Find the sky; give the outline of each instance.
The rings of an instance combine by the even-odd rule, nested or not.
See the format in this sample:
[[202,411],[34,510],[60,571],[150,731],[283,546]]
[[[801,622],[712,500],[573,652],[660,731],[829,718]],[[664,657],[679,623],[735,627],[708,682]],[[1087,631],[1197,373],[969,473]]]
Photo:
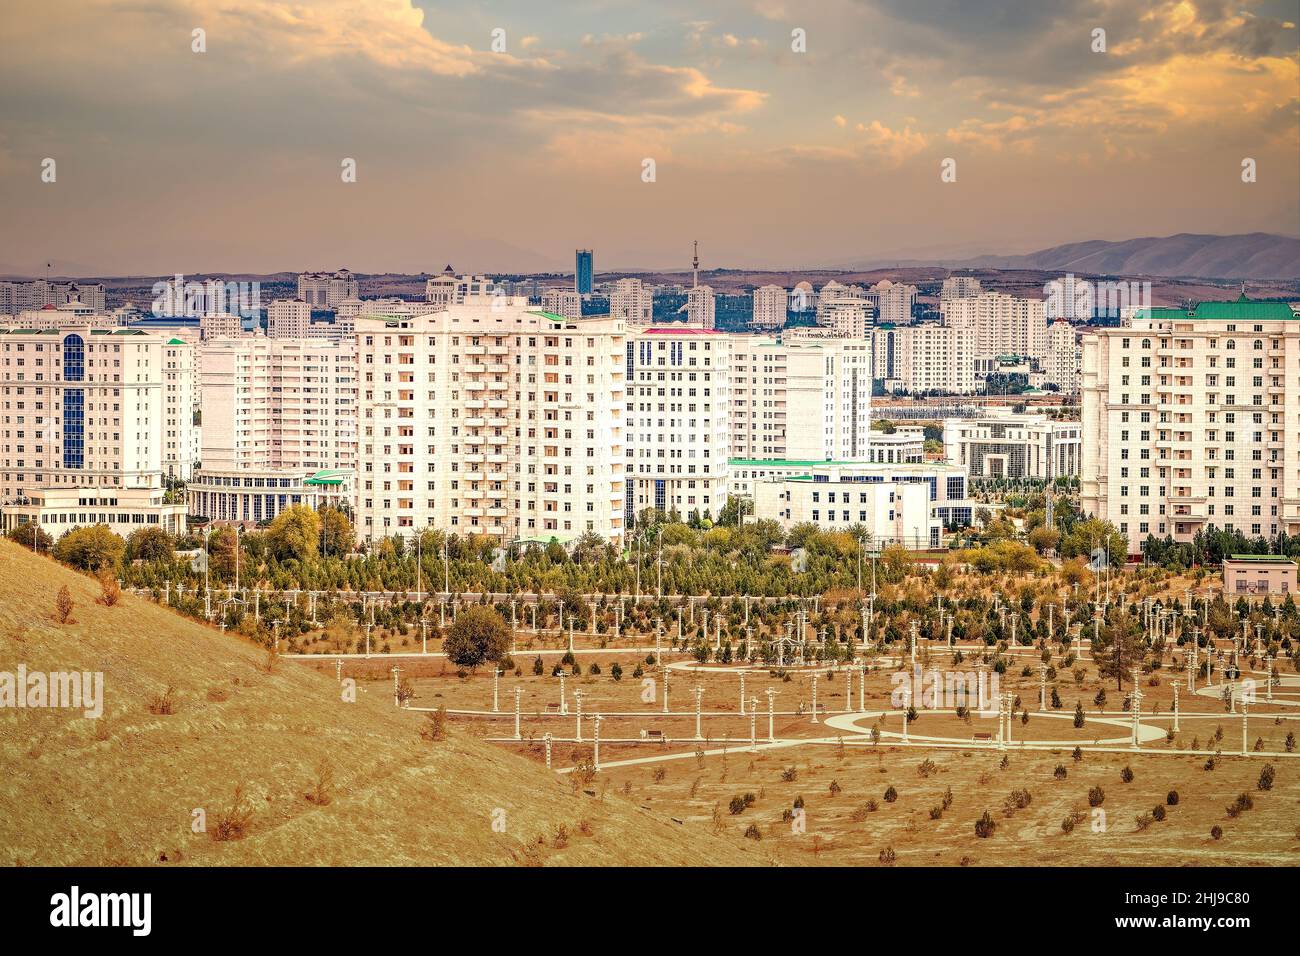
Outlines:
[[[597,272],[688,267],[694,239],[705,267],[793,268],[1027,252],[1060,243],[1178,233],[1300,232],[1300,68],[1297,0],[1184,2],[1100,0],[637,0],[434,2],[427,0],[5,0],[0,19],[0,206],[0,273],[75,275],[149,275],[349,268],[361,272],[572,271],[575,247],[594,248]],[[1245,160],[1254,160],[1255,182],[1242,182]],[[355,182],[343,182],[348,159],[355,161]]]

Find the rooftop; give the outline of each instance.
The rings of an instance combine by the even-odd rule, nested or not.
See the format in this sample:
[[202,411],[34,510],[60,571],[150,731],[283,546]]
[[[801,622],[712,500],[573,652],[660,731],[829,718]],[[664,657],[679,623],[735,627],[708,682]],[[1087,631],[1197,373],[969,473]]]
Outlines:
[[1239,554],[1227,556],[1225,560],[1234,562],[1257,563],[1286,564],[1296,565],[1296,563],[1293,559],[1280,555]]

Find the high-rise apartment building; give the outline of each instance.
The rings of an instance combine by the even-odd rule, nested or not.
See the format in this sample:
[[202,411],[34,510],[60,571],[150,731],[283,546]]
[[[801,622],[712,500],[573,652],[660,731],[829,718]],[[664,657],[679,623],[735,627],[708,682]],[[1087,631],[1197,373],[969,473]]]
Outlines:
[[670,326],[640,330],[628,335],[626,366],[626,516],[630,522],[646,508],[679,513],[684,519],[694,513],[715,519],[726,502],[727,470],[731,428],[729,394],[731,336],[711,330]]
[[361,431],[357,526],[363,538],[413,534],[429,525],[462,535],[483,534],[507,543],[520,540],[569,542],[589,531],[613,543],[624,538],[626,325],[621,319],[602,316],[571,320],[529,307],[524,297],[478,295],[440,312],[359,316],[357,323]]
[[200,461],[201,450],[200,443],[201,428],[195,421],[199,408],[199,385],[197,377],[196,348],[179,337],[167,337],[163,345],[163,370],[164,390],[162,471],[165,477],[185,482],[191,478],[196,463]]
[[877,322],[898,325],[910,324],[913,318],[912,314],[918,291],[916,286],[905,283],[896,283],[889,280],[882,280],[868,289],[865,297],[867,301],[875,310]]
[[967,275],[952,275],[944,280],[940,295],[940,300],[977,296],[983,292],[981,280],[973,276]]
[[594,255],[591,249],[580,249],[575,251],[575,290],[580,296],[592,294],[594,280]]
[[1136,554],[1148,535],[1186,542],[1210,526],[1265,538],[1300,532],[1300,390],[1296,380],[1300,361],[1300,316],[1284,303],[1252,302],[1243,297],[1236,302],[1203,302],[1190,309],[1160,308],[1141,310],[1123,327],[1096,329],[1083,338],[1081,506],[1085,513],[1113,522]]
[[547,289],[541,296],[542,309],[567,319],[575,320],[582,318],[582,299],[581,294],[573,290],[557,289]]
[[610,318],[624,321],[630,325],[649,325],[653,320],[653,297],[651,289],[638,278],[623,278],[616,281],[610,294]]
[[308,338],[311,323],[311,306],[302,300],[275,300],[267,307],[267,335],[276,338]]
[[715,329],[715,298],[712,288],[706,285],[693,287],[688,290],[686,308],[688,324],[694,327],[709,330]]
[[168,401],[172,401],[166,388],[165,338],[136,329],[87,329],[39,330],[0,330],[0,501],[4,501],[4,527],[36,520],[55,538],[75,525],[102,523],[123,534],[145,524],[157,524],[174,533],[184,533],[184,507],[165,503],[162,482]]
[[0,281],[0,315],[16,315],[25,310],[39,310],[49,306],[57,307],[78,302],[94,314],[104,312],[106,307],[106,292],[103,283],[52,282],[42,279],[24,282]]
[[306,273],[298,275],[297,284],[297,298],[307,303],[310,307],[318,309],[333,309],[344,300],[359,297],[359,283],[352,274],[344,268],[334,273]]
[[943,324],[962,331],[970,343],[973,357],[989,357],[1011,355],[1040,359],[1047,353],[1047,326],[1044,301],[1014,297],[1003,293],[988,291],[978,295],[941,300],[940,307]]
[[784,326],[787,316],[787,307],[789,303],[789,293],[783,287],[769,284],[755,289],[753,295],[753,308],[751,325],[756,330],[779,330]]
[[207,341],[202,348],[202,465],[186,487],[192,513],[223,522],[253,523],[270,519],[292,504],[351,503],[351,486],[357,458],[357,377],[354,345],[322,339],[282,339],[258,335]]
[[750,459],[862,460],[867,454],[872,386],[870,341],[834,337],[802,338],[792,336],[784,339],[752,335],[731,336],[731,372],[729,386],[731,413],[731,457]]
[[878,326],[871,337],[874,362],[874,373],[886,391],[913,394],[970,394],[976,392],[975,357],[970,336],[958,329],[929,322],[903,327]]
[[1048,327],[1046,354],[1041,364],[1047,382],[1056,385],[1060,392],[1067,395],[1077,394],[1079,390],[1081,351],[1075,327],[1064,321],[1055,321]]

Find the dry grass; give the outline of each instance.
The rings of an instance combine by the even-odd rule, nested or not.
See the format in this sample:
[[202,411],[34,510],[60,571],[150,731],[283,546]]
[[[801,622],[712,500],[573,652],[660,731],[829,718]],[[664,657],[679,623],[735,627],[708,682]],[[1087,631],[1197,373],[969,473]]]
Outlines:
[[[419,739],[420,714],[393,708],[390,680],[359,681],[356,703],[343,703],[334,677],[286,662],[268,675],[263,648],[127,595],[115,609],[96,604],[99,583],[0,540],[0,670],[87,670],[104,672],[104,718],[88,723],[80,711],[0,709],[0,865],[432,865],[769,864],[768,854],[709,835],[707,821],[683,827],[618,796],[594,800],[530,760],[475,739],[455,728],[437,748]],[[65,585],[78,609],[77,620],[60,628],[49,617],[56,594]],[[305,782],[321,783],[319,771],[325,759],[333,766],[327,805],[303,799]],[[183,704],[166,718],[148,713],[148,701],[169,686]],[[571,836],[563,851],[546,845],[562,824]],[[213,839],[224,820],[233,836],[242,820],[242,839]],[[192,830],[195,809],[206,811],[207,833]],[[493,813],[504,810],[505,832],[493,830]],[[112,732],[102,740],[95,726],[112,718]],[[229,689],[226,700],[208,699],[213,688]]]

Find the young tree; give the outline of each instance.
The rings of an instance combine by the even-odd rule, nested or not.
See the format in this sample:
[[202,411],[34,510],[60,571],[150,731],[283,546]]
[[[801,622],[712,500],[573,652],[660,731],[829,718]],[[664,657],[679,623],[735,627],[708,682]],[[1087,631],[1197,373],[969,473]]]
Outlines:
[[507,623],[496,611],[484,606],[473,606],[460,612],[448,630],[443,649],[449,659],[458,666],[473,669],[488,661],[498,662],[507,656],[509,649],[509,631]]
[[1102,677],[1115,677],[1118,690],[1123,688],[1123,679],[1142,659],[1141,622],[1123,608],[1113,612],[1109,621],[1103,624],[1099,630],[1097,638],[1092,641],[1092,653]]
[[55,606],[55,618],[58,623],[63,624],[70,623],[74,603],[67,585],[63,585],[60,589],[56,597]]

